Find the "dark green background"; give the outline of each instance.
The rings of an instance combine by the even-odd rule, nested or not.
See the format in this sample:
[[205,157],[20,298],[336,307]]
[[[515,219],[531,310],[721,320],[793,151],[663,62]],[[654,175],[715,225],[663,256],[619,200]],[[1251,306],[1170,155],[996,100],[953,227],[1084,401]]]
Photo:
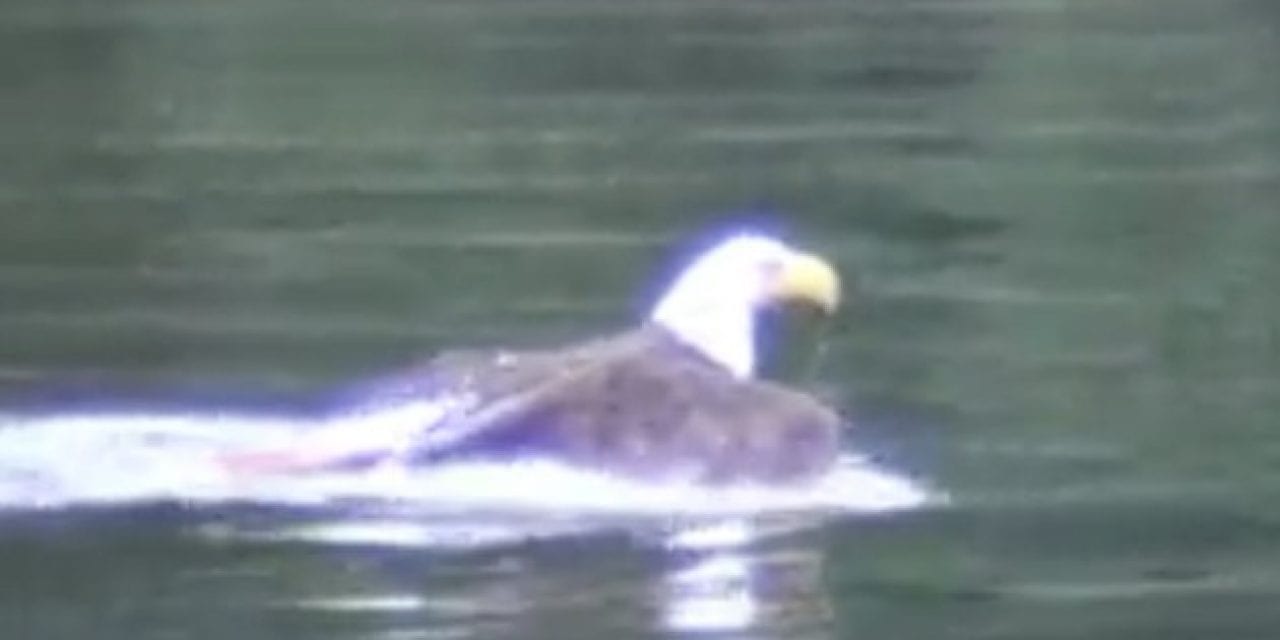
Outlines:
[[[1270,638],[1280,626],[1280,436],[1280,25],[1280,5],[1264,0],[422,0],[312,1],[6,0],[0,3],[0,376],[7,399],[71,379],[124,388],[238,388],[285,394],[376,371],[447,345],[546,343],[627,325],[644,307],[680,243],[747,207],[773,206],[799,241],[834,257],[857,281],[856,295],[833,332],[820,377],[861,420],[865,443],[954,493],[953,507],[829,528],[788,548],[804,557],[826,614],[793,613],[784,637],[951,638]],[[306,551],[211,550],[143,529],[91,544],[77,533],[64,546],[11,542],[0,567],[0,618],[23,637],[361,637],[398,627],[377,616],[332,620],[302,612],[245,614],[243,586],[191,587],[182,576],[233,566],[265,576],[342,572]],[[558,637],[651,634],[649,617],[616,616],[666,561],[605,545],[593,566],[574,553],[518,556],[540,576],[493,578],[480,560],[410,580],[429,595],[516,582],[526,607],[461,619],[462,634]],[[255,585],[284,598],[298,582],[264,577]],[[399,624],[443,633],[453,628],[428,616]]]

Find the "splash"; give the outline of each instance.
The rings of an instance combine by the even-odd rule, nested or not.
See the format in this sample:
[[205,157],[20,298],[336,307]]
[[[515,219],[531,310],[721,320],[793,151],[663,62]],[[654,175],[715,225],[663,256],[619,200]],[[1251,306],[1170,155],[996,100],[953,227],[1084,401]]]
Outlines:
[[[244,412],[109,412],[0,416],[0,512],[62,512],[84,507],[110,507],[174,501],[191,506],[248,505],[324,516],[265,527],[218,523],[207,531],[239,538],[426,547],[473,546],[597,529],[601,522],[699,520],[799,513],[874,513],[913,508],[939,498],[915,482],[849,454],[828,474],[807,484],[778,487],[750,484],[717,487],[634,481],[545,460],[466,462],[414,467],[393,463],[361,468],[307,473],[245,474],[232,471],[222,462],[225,453],[254,447],[289,447],[301,442],[395,452],[423,424],[441,416],[449,407],[420,402],[320,419]],[[699,547],[713,531],[695,530],[669,538],[678,546]]]
[[784,487],[741,485],[708,488],[681,483],[654,484],[631,481],[546,460],[457,463],[424,468],[385,465],[363,470],[245,476],[231,473],[218,462],[220,454],[243,448],[285,446],[303,439],[337,447],[395,450],[417,427],[444,409],[422,405],[408,405],[323,420],[229,412],[95,413],[0,417],[0,508],[60,507],[80,504],[175,500],[194,502],[242,501],[266,504],[322,504],[360,500],[418,504],[443,509],[503,507],[507,508],[639,513],[723,513],[820,508],[874,511],[917,506],[929,496],[917,483],[848,455],[834,471],[810,484]]

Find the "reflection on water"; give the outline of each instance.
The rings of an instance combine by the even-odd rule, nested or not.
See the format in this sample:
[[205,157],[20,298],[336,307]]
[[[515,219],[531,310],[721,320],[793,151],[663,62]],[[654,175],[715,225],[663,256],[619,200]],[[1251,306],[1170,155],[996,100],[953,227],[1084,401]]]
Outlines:
[[709,631],[732,631],[750,628],[756,620],[758,605],[753,583],[753,567],[750,560],[739,553],[724,551],[701,560],[690,567],[663,577],[663,626],[671,630],[696,632]]
[[[463,637],[525,637],[530,630],[554,628],[554,621],[569,621],[578,632],[571,637],[592,637],[592,633],[617,632],[626,628],[662,630],[673,636],[832,637],[830,599],[822,583],[822,556],[816,550],[758,540],[750,522],[738,520],[706,525],[710,528],[737,528],[746,536],[737,542],[691,550],[670,548],[654,557],[661,545],[619,545],[587,533],[559,541],[576,547],[572,560],[550,552],[542,559],[537,548],[510,547],[494,556],[435,556],[433,561],[409,560],[389,537],[362,550],[390,554],[399,566],[390,570],[385,563],[369,563],[354,586],[344,579],[333,591],[271,603],[272,608],[323,613],[333,618],[362,619],[378,616],[377,628],[403,634],[432,634],[452,628]],[[467,568],[454,575],[448,565],[452,560]]]
[[[512,547],[489,559],[453,557],[468,569],[443,580],[450,568],[397,556],[399,568],[390,571],[385,564],[371,564],[356,587],[348,585],[329,594],[303,596],[274,606],[347,618],[381,616],[378,626],[404,634],[440,632],[456,622],[463,637],[525,637],[530,630],[554,628],[554,621],[568,621],[578,632],[564,631],[577,638],[627,629],[658,629],[674,636],[833,638],[830,598],[822,583],[822,555],[813,549],[759,538],[752,524],[744,519],[705,524],[707,529],[737,529],[737,541],[691,549],[669,548],[654,556],[661,545],[621,545],[587,534],[560,540],[576,547],[572,560],[550,551],[541,559],[539,549]],[[386,553],[402,553],[390,539],[382,539],[386,546],[364,546]],[[389,584],[405,584],[405,591],[388,590]],[[447,564],[446,556],[435,556],[436,562]],[[667,540],[677,545],[677,534]]]
[[752,548],[758,532],[750,521],[735,519],[712,524],[672,536],[671,545],[685,545],[690,537],[697,537],[696,552],[692,558],[660,576],[661,627],[676,632],[693,633],[759,631],[776,631],[779,637],[796,637],[802,630],[829,629],[831,622],[829,597],[821,585],[821,555],[812,550]]

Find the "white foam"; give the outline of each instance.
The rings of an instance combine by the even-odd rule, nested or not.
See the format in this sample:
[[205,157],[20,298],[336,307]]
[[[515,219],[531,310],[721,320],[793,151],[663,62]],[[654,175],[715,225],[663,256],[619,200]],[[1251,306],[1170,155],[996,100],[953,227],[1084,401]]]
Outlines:
[[425,512],[503,510],[631,515],[692,514],[749,514],[772,511],[817,510],[876,512],[916,507],[935,497],[912,480],[848,455],[832,472],[810,483],[788,486],[740,485],[710,487],[679,483],[654,484],[627,480],[546,460],[449,464],[420,469],[386,465],[369,470],[287,475],[237,475],[222,467],[217,455],[244,447],[270,447],[305,441],[314,434],[333,441],[364,435],[378,447],[393,450],[419,426],[443,409],[419,406],[321,421],[241,413],[203,412],[66,414],[0,418],[0,508],[44,508],[166,500],[202,503],[234,501],[274,505],[316,505],[376,503]]

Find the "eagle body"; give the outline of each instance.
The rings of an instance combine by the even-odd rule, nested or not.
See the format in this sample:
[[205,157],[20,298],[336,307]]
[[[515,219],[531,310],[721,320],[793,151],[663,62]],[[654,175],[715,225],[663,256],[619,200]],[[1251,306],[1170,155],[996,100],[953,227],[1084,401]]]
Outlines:
[[612,337],[562,349],[519,352],[506,351],[445,353],[420,368],[405,372],[402,386],[392,382],[390,389],[426,384],[432,390],[470,399],[469,406],[435,426],[411,456],[416,463],[454,458],[549,457],[577,465],[645,479],[720,482],[740,480],[783,481],[813,476],[832,465],[837,448],[840,416],[808,396],[766,381],[740,380],[658,326],[647,326]]
[[300,442],[293,449],[231,454],[223,461],[234,470],[299,472],[362,460],[397,459],[406,463],[429,464],[452,459],[536,456],[634,478],[688,480],[708,483],[738,481],[785,482],[814,476],[828,469],[836,459],[841,421],[837,413],[803,392],[754,378],[756,313],[774,302],[799,300],[831,313],[839,298],[839,277],[829,263],[768,237],[747,234],[728,238],[696,258],[681,271],[639,327],[613,336],[555,349],[516,351],[502,349],[446,352],[422,364],[358,389],[358,411],[377,415],[381,408],[425,404],[429,410],[410,421],[409,435],[374,433],[342,427]]

